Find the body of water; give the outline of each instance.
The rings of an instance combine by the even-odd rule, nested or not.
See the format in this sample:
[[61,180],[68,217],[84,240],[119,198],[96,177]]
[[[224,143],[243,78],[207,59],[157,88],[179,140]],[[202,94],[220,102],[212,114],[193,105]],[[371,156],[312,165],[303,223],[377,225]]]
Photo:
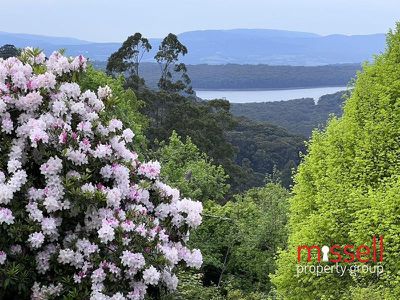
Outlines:
[[293,89],[271,90],[196,90],[196,95],[201,98],[206,100],[217,99],[226,99],[233,103],[263,102],[282,101],[303,98],[313,98],[316,102],[323,95],[335,93],[339,91],[343,91],[347,89],[347,87],[343,86],[341,87],[323,87],[315,88]]

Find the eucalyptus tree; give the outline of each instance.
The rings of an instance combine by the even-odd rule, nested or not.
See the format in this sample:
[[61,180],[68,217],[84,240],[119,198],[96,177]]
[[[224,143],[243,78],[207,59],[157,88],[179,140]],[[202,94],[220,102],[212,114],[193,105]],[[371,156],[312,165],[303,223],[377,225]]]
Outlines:
[[191,85],[190,86],[191,81],[187,73],[187,69],[185,64],[179,61],[180,56],[185,56],[188,52],[187,48],[181,43],[175,34],[170,33],[164,38],[159,47],[159,50],[154,57],[161,69],[161,76],[158,83],[158,87],[162,90],[169,92],[181,92],[183,91],[192,95],[193,91]]
[[128,37],[121,47],[109,57],[107,65],[107,72],[110,74],[118,74],[125,73],[126,77],[127,77],[128,85],[132,87],[136,90],[140,89],[144,84],[144,79],[140,77],[139,67],[144,55],[151,50],[152,47],[148,39],[142,36],[142,34],[137,32],[133,35]]

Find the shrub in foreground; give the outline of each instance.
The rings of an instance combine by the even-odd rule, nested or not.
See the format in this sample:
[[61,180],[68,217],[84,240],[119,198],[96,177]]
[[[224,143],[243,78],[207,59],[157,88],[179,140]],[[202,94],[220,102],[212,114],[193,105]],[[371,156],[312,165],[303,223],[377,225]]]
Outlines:
[[186,247],[189,229],[197,227],[201,222],[202,203],[180,197],[179,191],[159,181],[160,167],[157,161],[140,162],[132,144],[134,133],[129,129],[125,129],[122,122],[107,115],[107,103],[112,100],[112,90],[107,86],[101,87],[96,91],[81,91],[78,82],[87,65],[84,57],[68,58],[56,51],[47,60],[44,54],[34,49],[26,49],[19,58],[0,59],[0,290],[1,299],[124,299],[158,298],[163,294],[176,288],[178,280],[174,273],[178,264],[183,263],[190,267],[200,268],[203,259],[199,250],[191,250]]

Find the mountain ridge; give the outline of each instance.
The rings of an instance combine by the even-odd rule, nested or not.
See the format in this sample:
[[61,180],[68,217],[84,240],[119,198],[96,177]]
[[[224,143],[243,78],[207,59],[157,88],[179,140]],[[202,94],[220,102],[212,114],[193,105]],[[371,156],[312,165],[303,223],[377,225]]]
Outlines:
[[[247,29],[214,30],[199,30],[180,33],[178,36],[182,43],[186,45],[190,52],[181,60],[188,64],[258,64],[281,65],[302,65],[309,66],[350,63],[358,63],[371,59],[374,55],[384,50],[385,40],[385,34],[355,35],[334,34],[328,35],[320,35],[312,33],[271,29]],[[66,48],[69,55],[83,54],[93,60],[106,61],[109,56],[120,47],[121,43],[109,42],[94,42],[67,37],[55,37],[32,34],[0,32],[0,45],[7,44],[13,44],[18,47],[34,46],[43,49],[46,53],[50,53],[61,48]],[[162,39],[154,38],[148,38],[154,48],[143,58],[143,62],[151,62]]]

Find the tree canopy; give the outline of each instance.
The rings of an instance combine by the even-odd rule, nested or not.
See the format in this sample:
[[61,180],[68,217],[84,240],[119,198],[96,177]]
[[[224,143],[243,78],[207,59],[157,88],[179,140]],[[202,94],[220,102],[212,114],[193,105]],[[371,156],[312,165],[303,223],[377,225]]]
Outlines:
[[170,185],[178,187],[185,195],[203,202],[210,200],[223,202],[226,195],[229,189],[229,185],[226,182],[229,176],[225,174],[225,172],[222,166],[213,164],[213,161],[204,153],[200,152],[199,148],[192,142],[189,136],[184,143],[175,131],[174,130],[167,143],[163,142],[161,146],[154,155],[160,162],[164,166],[161,175]]
[[[170,33],[163,39],[159,47],[159,49],[154,58],[155,58],[161,69],[161,76],[158,82],[158,87],[162,90],[169,92],[178,92],[183,91],[190,94],[194,93],[190,85],[191,81],[187,73],[187,69],[185,64],[179,61],[180,56],[185,56],[188,52],[187,48],[180,42],[175,34]],[[178,73],[181,78],[175,79],[177,75]]]
[[126,74],[131,86],[136,90],[140,89],[144,84],[144,80],[140,76],[139,70],[140,64],[144,54],[150,51],[152,47],[147,38],[143,37],[141,33],[136,33],[133,35],[128,37],[124,42],[120,48],[109,57],[106,68],[107,72],[111,74],[115,73],[119,74],[123,73]]
[[[377,56],[372,64],[364,64],[362,72],[358,74],[353,92],[345,104],[343,117],[331,119],[325,131],[314,133],[308,148],[309,153],[299,168],[296,176],[290,208],[290,232],[288,249],[281,253],[278,262],[278,270],[272,281],[277,285],[279,294],[286,299],[351,299],[378,299],[384,295],[386,299],[396,299],[400,298],[399,281],[399,217],[400,131],[400,67],[400,23],[395,31],[388,33],[386,52]],[[378,275],[372,272],[364,272],[347,273],[343,276],[336,274],[326,274],[318,277],[311,274],[296,276],[297,245],[330,245],[363,244],[371,246],[373,236],[384,236],[384,260],[378,264],[383,266],[385,273]],[[366,266],[373,266],[377,264],[370,260]],[[311,261],[316,262],[316,257]]]
[[20,50],[15,47],[14,45],[7,44],[0,47],[0,58],[6,59],[10,57],[15,57],[19,55],[20,54]]

